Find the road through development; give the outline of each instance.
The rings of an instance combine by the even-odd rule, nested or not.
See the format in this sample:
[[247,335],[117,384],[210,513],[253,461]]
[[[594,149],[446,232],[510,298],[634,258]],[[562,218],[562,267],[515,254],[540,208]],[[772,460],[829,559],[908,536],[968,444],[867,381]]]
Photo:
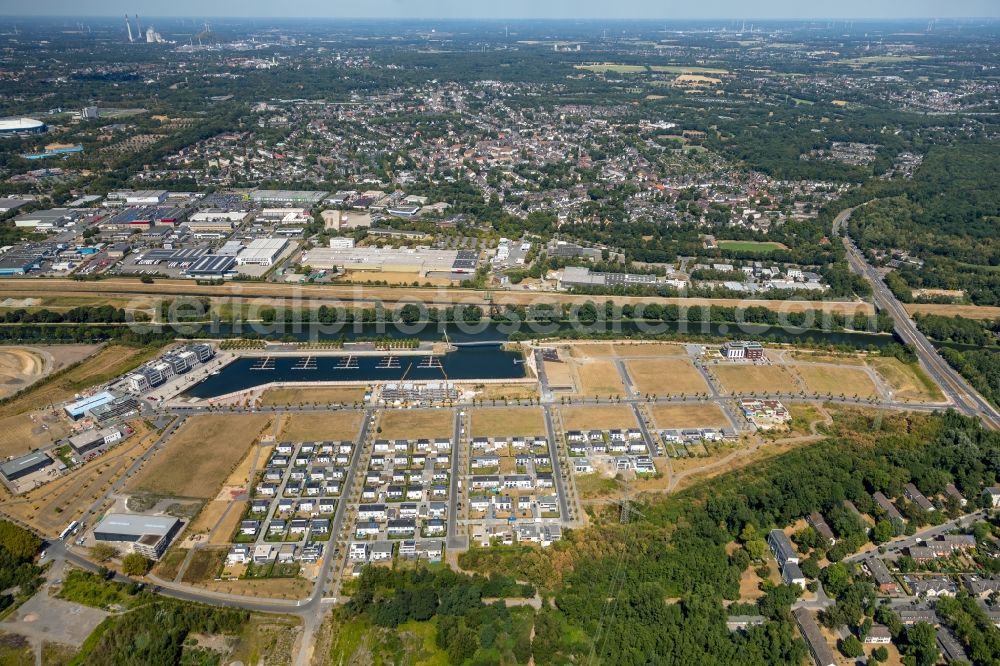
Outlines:
[[843,240],[851,270],[861,275],[871,284],[875,306],[880,310],[888,312],[894,319],[896,332],[903,341],[912,346],[923,368],[938,385],[959,411],[967,415],[980,417],[988,427],[1000,430],[1000,412],[971,386],[961,375],[944,360],[926,337],[918,329],[901,303],[890,290],[875,267],[868,263],[860,250],[849,236],[845,225],[855,209],[851,208],[840,212],[833,223],[833,231],[835,235],[843,229]]

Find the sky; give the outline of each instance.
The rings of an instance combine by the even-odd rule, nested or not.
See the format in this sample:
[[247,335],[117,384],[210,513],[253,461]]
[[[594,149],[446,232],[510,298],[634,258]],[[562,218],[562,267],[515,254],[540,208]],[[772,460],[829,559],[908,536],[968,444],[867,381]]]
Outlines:
[[172,0],[168,3],[161,0],[52,0],[34,3],[11,0],[0,0],[0,15],[97,16],[115,16],[127,12],[150,16],[270,17],[393,18],[514,18],[727,19],[778,19],[793,18],[820,19],[1000,17],[1000,0],[838,0],[834,2],[818,2],[814,0],[684,0],[510,0]]

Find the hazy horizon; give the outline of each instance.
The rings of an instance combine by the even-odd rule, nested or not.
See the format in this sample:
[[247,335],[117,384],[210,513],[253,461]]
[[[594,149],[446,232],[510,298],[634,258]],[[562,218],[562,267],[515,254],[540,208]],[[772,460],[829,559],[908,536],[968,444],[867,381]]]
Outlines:
[[824,4],[814,7],[803,7],[801,3],[788,0],[774,0],[750,4],[733,0],[706,0],[700,3],[666,7],[656,0],[619,0],[613,12],[608,12],[608,2],[594,0],[510,0],[501,7],[494,3],[445,0],[371,0],[348,7],[331,7],[321,0],[290,0],[282,4],[277,16],[275,3],[258,0],[216,0],[212,1],[174,0],[166,13],[163,2],[123,0],[93,0],[85,4],[63,0],[51,0],[34,5],[20,4],[15,12],[0,8],[0,15],[32,17],[114,17],[127,13],[169,18],[200,17],[208,16],[242,18],[421,19],[478,19],[529,20],[533,19],[606,20],[877,20],[1000,18],[1000,4],[992,0],[957,0],[946,3],[935,0],[915,0],[902,7],[893,0],[844,0],[833,7]]

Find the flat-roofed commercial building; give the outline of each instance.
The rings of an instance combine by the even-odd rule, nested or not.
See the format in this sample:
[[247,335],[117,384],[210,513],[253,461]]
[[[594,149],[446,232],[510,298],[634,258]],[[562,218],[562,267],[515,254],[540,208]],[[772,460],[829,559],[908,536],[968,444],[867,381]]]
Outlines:
[[42,452],[38,451],[26,455],[0,464],[0,472],[6,480],[12,482],[46,467],[53,463],[52,459]]
[[153,559],[158,559],[166,549],[170,541],[179,531],[182,524],[179,519],[169,516],[154,516],[139,514],[108,513],[94,529],[94,537],[98,541],[128,545],[132,551]]
[[183,273],[190,278],[223,278],[231,277],[235,272],[236,259],[230,256],[212,255],[205,255],[194,261]]
[[246,247],[236,258],[238,265],[252,265],[271,266],[288,245],[288,240],[280,238],[262,238],[251,241]]
[[302,263],[321,269],[341,268],[347,271],[370,271],[416,273],[422,276],[431,273],[471,272],[475,270],[477,258],[461,255],[456,250],[375,248],[369,247],[341,248],[314,248],[302,257]]
[[108,403],[114,400],[116,396],[108,391],[103,391],[68,404],[64,408],[67,415],[74,419],[80,418],[87,412],[97,407]]
[[315,191],[280,190],[256,190],[250,194],[250,199],[255,203],[263,205],[299,205],[311,208],[320,203],[328,194],[327,192]]

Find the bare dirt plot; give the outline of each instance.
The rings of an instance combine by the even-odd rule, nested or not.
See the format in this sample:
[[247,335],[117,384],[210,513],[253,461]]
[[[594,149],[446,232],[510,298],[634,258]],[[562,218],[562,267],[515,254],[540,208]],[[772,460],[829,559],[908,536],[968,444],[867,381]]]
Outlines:
[[269,418],[262,414],[240,415],[228,414],[211,414],[191,417],[128,485],[130,491],[144,491],[170,496],[213,499],[222,484],[270,422]]
[[363,417],[362,412],[322,412],[320,413],[296,413],[287,415],[279,439],[286,441],[352,441],[357,438]]
[[648,407],[657,428],[665,429],[732,427],[719,405],[713,402],[702,403],[655,404]]
[[689,395],[708,392],[709,387],[703,378],[688,359],[645,359],[626,362],[626,368],[637,390],[641,393],[649,393],[657,395]]
[[585,396],[624,396],[624,386],[617,369],[613,363],[609,361],[592,360],[577,364],[576,370],[579,378],[578,394]]
[[39,529],[43,534],[55,535],[72,521],[80,517],[85,509],[92,505],[157,438],[157,433],[151,430],[141,421],[135,421],[129,424],[136,431],[134,435],[107,453],[52,482],[5,503],[5,510]]
[[546,432],[542,410],[538,408],[521,408],[475,409],[471,411],[471,434],[475,437],[487,437],[491,436],[506,437],[542,435]]
[[630,407],[622,405],[614,405],[604,406],[595,406],[565,407],[560,408],[564,428],[568,430],[632,428],[637,427],[634,413]]
[[567,361],[556,362],[550,361],[544,361],[544,367],[545,377],[549,386],[554,389],[571,389],[575,387],[571,362]]
[[786,368],[779,366],[752,365],[748,364],[722,364],[709,366],[710,372],[720,380],[725,390],[732,394],[738,394],[792,392],[799,392],[799,387],[794,378]]
[[0,398],[8,396],[38,380],[47,373],[47,366],[51,365],[48,358],[39,351],[28,347],[0,347]]
[[365,391],[364,387],[290,387],[266,389],[262,397],[262,405],[267,406],[286,406],[308,404],[353,404],[363,400]]
[[411,439],[452,437],[454,433],[454,414],[452,410],[392,410],[383,412],[379,425],[381,438],[392,439]]
[[893,392],[893,397],[899,400],[941,402],[945,399],[940,389],[916,363],[908,364],[894,358],[873,358],[869,363],[883,379]]
[[864,370],[857,368],[822,365],[797,365],[792,369],[801,376],[804,381],[808,392],[823,395],[836,395],[857,396],[865,399],[878,396],[878,392],[872,380]]
[[347,271],[343,279],[350,282],[360,283],[380,281],[392,285],[411,285],[415,282],[421,286],[426,286],[428,283],[435,286],[453,286],[457,281],[446,278],[422,276],[414,272],[368,271]]

